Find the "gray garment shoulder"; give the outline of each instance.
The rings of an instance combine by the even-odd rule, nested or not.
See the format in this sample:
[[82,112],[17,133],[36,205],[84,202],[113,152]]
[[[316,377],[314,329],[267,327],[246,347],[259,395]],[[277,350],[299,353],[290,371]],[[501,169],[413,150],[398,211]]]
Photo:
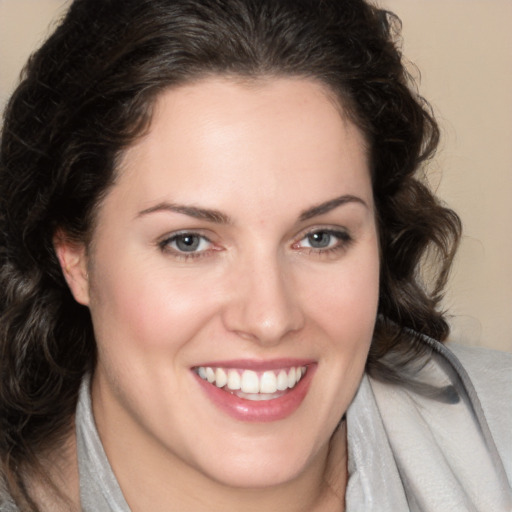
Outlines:
[[509,481],[512,482],[512,353],[498,351],[477,347],[470,347],[448,342],[447,347],[456,355],[467,373],[478,397],[491,434],[504,466]]
[[[510,486],[509,457],[512,426],[510,414],[511,355],[450,345],[447,347],[434,340],[424,337],[423,342],[433,350],[427,363],[416,371],[416,383],[425,383],[426,386],[397,385],[371,380],[371,387],[384,433],[386,444],[391,450],[392,458],[387,458],[387,465],[398,471],[399,479],[387,480],[382,488],[367,492],[376,499],[392,487],[397,492],[402,489],[408,504],[404,507],[376,507],[376,511],[450,512],[457,510],[476,512],[512,512],[512,490]],[[358,468],[360,473],[370,473],[366,481],[374,482],[373,465],[366,463]],[[365,405],[360,403],[358,407],[352,407],[352,416],[359,414]],[[431,395],[430,390],[443,390],[442,395]],[[368,451],[372,453],[377,448],[374,444]],[[501,409],[507,409],[507,414],[500,415]]]

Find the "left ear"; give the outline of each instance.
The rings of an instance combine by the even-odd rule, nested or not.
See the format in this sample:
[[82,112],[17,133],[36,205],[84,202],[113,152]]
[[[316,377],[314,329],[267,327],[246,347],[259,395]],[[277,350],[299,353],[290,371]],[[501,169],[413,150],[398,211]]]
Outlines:
[[85,244],[71,240],[63,230],[59,230],[54,234],[53,241],[54,248],[66,281],[76,301],[84,305],[89,305],[89,279],[87,269],[87,257]]

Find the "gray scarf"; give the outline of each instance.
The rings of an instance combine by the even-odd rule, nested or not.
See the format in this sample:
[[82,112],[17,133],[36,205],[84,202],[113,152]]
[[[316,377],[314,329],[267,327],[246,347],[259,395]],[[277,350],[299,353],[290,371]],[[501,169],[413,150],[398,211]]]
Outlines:
[[[468,511],[475,512],[512,511],[512,492],[502,462],[475,389],[468,375],[452,352],[439,343],[427,340],[433,351],[428,364],[419,370],[415,377],[425,385],[425,389],[443,389],[445,396],[437,397],[401,386],[381,383],[364,376],[356,396],[347,412],[348,458],[349,477],[346,492],[346,511],[351,512],[437,512]],[[83,512],[131,512],[108,461],[96,429],[92,412],[88,377],[81,387],[76,419],[81,504]]]

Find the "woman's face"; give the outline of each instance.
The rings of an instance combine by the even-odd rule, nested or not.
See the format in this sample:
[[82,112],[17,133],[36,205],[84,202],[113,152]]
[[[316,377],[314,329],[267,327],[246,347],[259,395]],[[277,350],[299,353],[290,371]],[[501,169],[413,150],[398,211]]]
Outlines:
[[378,296],[379,258],[373,198],[364,139],[323,86],[305,79],[273,79],[250,82],[211,78],[164,92],[159,98],[149,133],[128,150],[121,161],[118,180],[101,205],[91,247],[85,257],[82,287],[72,283],[76,298],[90,307],[98,346],[98,361],[93,380],[93,405],[98,429],[117,476],[122,480],[124,468],[136,462],[140,468],[158,468],[166,474],[197,476],[232,486],[255,487],[279,485],[307,472],[325,457],[328,441],[355,394],[363,372],[375,322]]

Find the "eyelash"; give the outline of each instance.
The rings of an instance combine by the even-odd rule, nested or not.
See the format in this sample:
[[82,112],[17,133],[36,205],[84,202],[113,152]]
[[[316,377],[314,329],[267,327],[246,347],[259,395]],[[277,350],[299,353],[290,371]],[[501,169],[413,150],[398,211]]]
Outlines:
[[[353,239],[346,230],[316,228],[300,235],[300,239],[292,244],[292,248],[300,250],[301,253],[314,254],[320,256],[334,254],[347,249],[349,245],[353,242]],[[186,261],[192,259],[197,259],[210,256],[212,252],[222,250],[218,248],[209,248],[199,251],[183,251],[178,248],[169,247],[170,245],[186,238],[192,238],[199,239],[198,244],[205,242],[213,244],[211,240],[203,234],[192,231],[184,231],[173,234],[157,243],[161,251],[168,254],[177,259]],[[307,247],[301,247],[299,244],[303,241],[318,234],[336,238],[338,242],[332,246],[323,248]]]
[[[333,255],[345,250],[346,250],[353,241],[353,239],[347,231],[338,229],[326,228],[316,228],[303,234],[299,240],[291,246],[301,251],[301,252],[314,255],[323,256]],[[332,246],[323,248],[307,247],[300,247],[299,244],[303,241],[316,235],[327,235],[330,237],[334,237],[338,241]]]
[[196,232],[190,231],[182,231],[174,234],[158,242],[158,246],[162,252],[170,254],[175,258],[181,260],[199,259],[200,258],[209,256],[212,251],[219,250],[217,249],[210,249],[194,252],[189,252],[170,247],[170,244],[186,238],[193,238],[200,239],[199,244],[205,241],[212,245],[212,241],[206,236]]

